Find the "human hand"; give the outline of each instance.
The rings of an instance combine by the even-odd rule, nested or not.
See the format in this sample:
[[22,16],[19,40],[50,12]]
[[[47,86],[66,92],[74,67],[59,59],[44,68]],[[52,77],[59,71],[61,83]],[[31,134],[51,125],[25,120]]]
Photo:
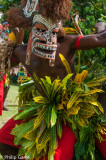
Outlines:
[[97,29],[97,32],[100,32],[105,29],[105,23],[103,22],[99,22],[95,24],[95,28]]

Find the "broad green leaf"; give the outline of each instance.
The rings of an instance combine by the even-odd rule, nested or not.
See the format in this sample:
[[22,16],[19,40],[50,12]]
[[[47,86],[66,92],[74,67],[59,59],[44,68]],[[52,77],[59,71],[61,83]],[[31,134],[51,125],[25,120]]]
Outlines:
[[80,92],[74,92],[71,97],[68,103],[67,104],[67,109],[71,108],[76,101],[78,99],[82,92],[78,91]]
[[50,130],[50,147],[53,152],[55,150],[56,142],[56,126],[54,125]]
[[81,117],[85,118],[89,118],[95,113],[92,105],[86,103],[82,105],[79,106],[81,106],[80,109],[80,113]]
[[51,117],[51,127],[55,125],[56,124],[57,116],[57,109],[56,105],[54,105],[52,106]]
[[79,87],[75,87],[74,90],[75,92],[79,91],[84,92],[84,90],[83,89]]
[[[102,114],[104,115],[100,115],[98,118],[99,122],[100,120],[101,122],[102,123],[106,123],[106,114]],[[102,124],[102,125],[103,125],[104,124]]]
[[59,112],[61,113],[61,117],[63,118],[68,122],[73,123],[73,120],[63,111]]
[[57,120],[57,130],[59,138],[63,137],[62,136],[62,122],[59,117]]
[[43,134],[38,141],[36,146],[37,148],[37,152],[38,154],[45,148],[47,144],[50,139],[50,129],[45,129]]
[[54,160],[55,149],[56,141],[56,126],[54,125],[50,130],[50,136],[49,147],[48,156],[48,160]]
[[48,154],[48,160],[54,160],[54,152],[53,151],[49,149]]
[[41,87],[39,89],[43,91],[46,95],[46,97],[47,95],[48,97],[47,92],[42,81],[40,81],[42,80],[38,78],[35,73],[33,74],[36,84],[37,82],[36,86],[38,83],[39,86],[37,87]]
[[48,84],[51,84],[51,78],[47,76],[45,76],[46,80],[47,80]]
[[46,121],[47,128],[49,128],[51,123],[51,117],[52,105],[49,105],[47,111],[46,109],[45,119],[45,123]]
[[56,98],[56,95],[59,90],[61,87],[61,85],[60,80],[57,79],[53,81],[52,86],[52,90],[50,100],[53,104],[54,98]]
[[75,106],[74,106],[67,110],[67,114],[70,115],[74,115],[78,114],[79,109],[80,111],[80,107],[81,106],[77,105]]
[[[95,101],[95,105],[97,102],[97,106],[100,111],[104,114],[104,110],[102,106],[95,98],[91,97],[89,97],[94,103]],[[93,103],[93,105],[94,105],[94,104]]]
[[14,117],[14,120],[20,120],[26,118],[27,114],[30,114],[30,111],[32,116],[32,112],[34,112],[36,110],[35,107],[31,107],[33,108],[29,108],[21,112]]
[[98,78],[91,80],[93,81],[86,83],[88,84],[92,82],[92,83],[95,82],[93,83],[98,82],[102,82],[106,80],[106,76],[103,76]]
[[81,95],[84,96],[85,96],[97,93],[103,92],[103,90],[99,89],[93,89],[95,90],[91,90],[88,92]]
[[93,82],[89,82],[85,84],[89,87],[89,88],[94,87],[100,86],[100,83],[96,82],[92,83]]
[[[15,136],[15,137],[14,141],[15,145],[19,145],[20,143],[20,141],[25,134],[33,129],[34,124],[34,120],[36,119],[33,119],[25,123],[22,123],[22,124],[18,126],[18,125],[14,128],[13,129],[11,133],[11,134]],[[24,129],[23,130],[23,128],[24,128]]]
[[62,86],[66,86],[66,84],[69,78],[70,79],[71,78],[73,74],[69,74],[62,80],[61,84],[62,82]]
[[85,92],[89,92],[90,90],[86,84],[84,84],[84,86]]
[[76,160],[79,160],[81,155],[83,155],[85,151],[85,142],[83,142],[77,141],[75,145],[75,154]]
[[51,98],[50,97],[51,91],[51,84],[50,84],[44,79],[42,78],[40,79],[43,87],[42,87],[46,95],[47,99]]
[[33,127],[34,130],[40,125],[43,120],[45,116],[46,110],[45,106],[44,108],[42,108],[37,117],[34,121],[34,129]]
[[21,147],[20,146],[18,153],[19,156],[23,156],[25,154],[25,150]]
[[24,149],[25,150],[33,145],[33,144],[35,140],[30,140],[32,141],[28,140],[25,139],[24,142],[23,140],[21,145]]
[[46,125],[44,121],[43,121],[39,128],[39,131],[36,137],[36,141],[35,139],[36,143],[38,143],[39,138],[41,137],[44,132],[46,128]]
[[33,80],[29,80],[31,81],[24,83],[19,86],[19,92],[24,89],[26,88],[30,88],[29,87],[34,85],[34,81]]
[[45,104],[48,103],[47,99],[45,97],[39,96],[34,98],[33,98],[36,103],[41,103]]

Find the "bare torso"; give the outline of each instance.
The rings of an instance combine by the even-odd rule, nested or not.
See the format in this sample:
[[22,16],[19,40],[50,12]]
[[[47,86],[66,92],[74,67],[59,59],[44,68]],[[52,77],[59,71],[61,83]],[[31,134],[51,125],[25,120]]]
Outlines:
[[32,78],[33,78],[33,73],[37,73],[35,74],[40,78],[44,78],[46,76],[50,76],[52,80],[53,80],[58,77],[61,79],[67,74],[66,70],[59,57],[59,53],[64,54],[62,55],[66,58],[70,65],[71,69],[73,73],[75,72],[74,67],[74,66],[75,48],[75,43],[77,36],[69,36],[71,35],[59,38],[58,39],[58,47],[57,49],[55,62],[53,67],[49,66],[49,60],[47,59],[41,58],[33,54],[32,53],[31,58],[30,65],[26,65],[25,63],[26,51],[26,47],[28,46],[24,45],[20,46],[15,49],[13,55],[18,63],[21,62],[25,67]]
[[[52,80],[56,79],[58,76],[61,79],[65,77],[67,74],[66,70],[59,57],[59,53],[63,54],[63,55],[69,63],[71,68],[72,73],[75,73],[74,65],[74,61],[76,49],[76,40],[78,36],[76,35],[67,35],[67,36],[59,38],[58,39],[58,46],[56,54],[56,58],[55,60],[54,67],[50,67],[49,64],[49,60],[47,59],[41,58],[33,54],[31,56],[31,61],[30,65],[26,65],[25,61],[26,57],[26,51],[27,45],[22,45],[16,48],[14,51],[13,55],[17,62],[19,63],[21,62],[25,67],[32,78],[34,80],[33,74],[36,73],[36,75],[40,78],[45,78],[43,77],[47,76],[51,77]],[[100,97],[99,101],[102,103],[103,102],[102,106],[103,106],[105,113],[106,111],[105,102],[105,98],[106,94],[104,92],[102,96],[103,97],[104,97],[103,101]],[[36,82],[35,80],[35,82],[36,86],[40,92],[42,94],[43,94]],[[16,66],[17,65],[12,59],[12,66]],[[104,91],[106,90],[106,86],[105,85]],[[74,77],[74,74],[73,75]]]

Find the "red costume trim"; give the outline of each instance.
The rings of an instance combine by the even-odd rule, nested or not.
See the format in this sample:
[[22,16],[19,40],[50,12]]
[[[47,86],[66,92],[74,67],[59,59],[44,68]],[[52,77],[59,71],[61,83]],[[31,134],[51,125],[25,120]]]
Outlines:
[[0,30],[3,30],[3,26],[1,24],[0,26]]
[[31,78],[30,77],[30,76],[27,72],[27,77]]
[[[58,147],[55,151],[54,160],[72,160],[73,155],[74,151],[74,145],[76,141],[76,138],[73,132],[68,125],[63,125],[63,133],[61,139],[58,140]],[[20,125],[22,122],[22,120],[13,120],[13,118],[11,118],[0,130],[0,143],[6,144],[12,146],[16,148],[20,148],[20,146],[15,146],[14,143],[14,136],[10,134],[12,130],[16,125],[16,124]],[[46,155],[45,158],[45,160],[48,160],[48,155]],[[43,158],[39,159],[42,160],[43,160]]]
[[[58,147],[55,151],[54,160],[72,160],[73,155],[74,151],[74,145],[76,141],[76,140],[75,136],[73,132],[68,125],[63,125],[63,132],[61,140],[60,138],[58,142]],[[10,134],[12,130],[15,126],[16,124],[19,125],[22,123],[22,120],[18,120],[16,121],[12,119],[14,118],[11,118],[0,130],[0,143],[6,144],[17,148],[20,148],[20,146],[15,146],[14,143],[14,136]],[[104,141],[100,143],[100,141],[96,139],[96,145],[103,156],[105,159],[106,157],[106,141]],[[102,135],[103,138],[106,138],[106,135]],[[46,156],[45,160],[48,160],[47,155]],[[43,160],[42,158],[39,160]]]
[[4,77],[2,81],[0,81],[0,116],[2,116],[3,101],[4,91],[4,84],[6,80],[6,75],[4,75]]
[[[96,140],[96,145],[104,158],[105,160],[106,158],[106,141],[105,140],[101,142],[97,139]],[[102,138],[105,139],[106,139],[106,135],[104,134],[105,135],[101,134]]]
[[77,49],[81,49],[80,44],[80,40],[83,36],[84,35],[80,35],[77,39],[76,43],[76,47]]

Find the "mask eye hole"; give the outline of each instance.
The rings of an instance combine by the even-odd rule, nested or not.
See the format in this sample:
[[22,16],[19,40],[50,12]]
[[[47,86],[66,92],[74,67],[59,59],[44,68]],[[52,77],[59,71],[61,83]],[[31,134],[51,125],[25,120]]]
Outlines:
[[47,28],[42,24],[38,22],[36,22],[35,26],[34,24],[34,29],[38,31],[36,32],[43,33],[47,31]]
[[47,31],[39,28],[36,28],[38,32],[40,32],[41,33]]

